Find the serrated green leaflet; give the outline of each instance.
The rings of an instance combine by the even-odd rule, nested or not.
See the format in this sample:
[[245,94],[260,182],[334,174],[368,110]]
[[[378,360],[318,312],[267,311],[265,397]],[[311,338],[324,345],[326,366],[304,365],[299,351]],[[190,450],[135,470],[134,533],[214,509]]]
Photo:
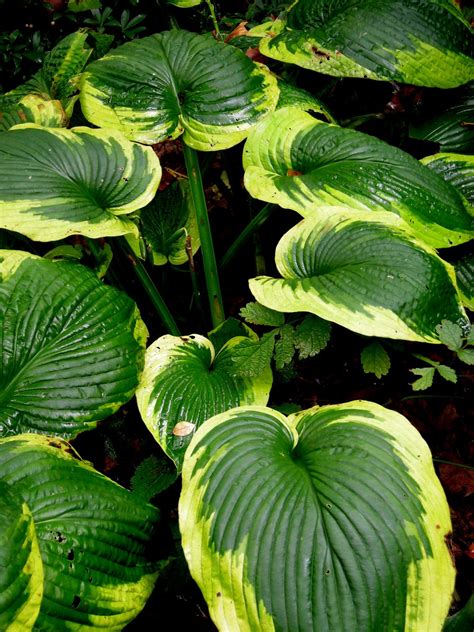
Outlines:
[[0,251],[0,275],[3,280],[0,284],[0,351],[2,358],[0,373],[0,436],[25,432],[36,432],[70,437],[96,425],[97,421],[110,415],[131,398],[135,390],[143,363],[146,330],[135,305],[124,293],[102,284],[92,271],[78,264],[66,262],[53,262],[33,257],[24,258]]
[[443,178],[458,190],[462,194],[469,204],[470,214],[474,215],[472,208],[474,201],[474,156],[451,153],[441,153],[423,158],[421,162]]
[[440,343],[436,328],[444,319],[458,324],[467,331],[468,321],[458,295],[452,267],[440,259],[435,252],[402,228],[402,223],[395,215],[388,213],[378,215],[340,208],[331,207],[329,215],[326,210],[305,219],[283,236],[277,247],[275,261],[282,278],[260,277],[250,280],[250,288],[257,301],[273,309],[284,312],[306,311],[365,335]]
[[25,96],[16,104],[8,103],[2,104],[2,100],[0,96],[0,131],[5,131],[16,125],[22,124],[27,122],[36,124],[45,127],[63,127],[67,125],[67,117],[59,100],[46,99],[39,95],[31,94]]
[[288,418],[263,406],[237,408],[210,419],[196,434],[185,456],[179,512],[184,551],[192,574],[204,594],[213,619],[219,629],[246,632],[292,632],[299,630],[325,632],[348,629],[369,632],[439,632],[448,611],[454,582],[454,570],[445,540],[451,529],[449,511],[445,496],[433,469],[429,449],[417,431],[402,416],[373,403],[359,402],[309,409]]
[[307,113],[294,108],[285,108],[272,114],[250,134],[244,148],[245,186],[253,197],[294,210],[306,217],[323,205],[335,205],[346,204],[360,210],[387,210],[400,216],[419,238],[436,247],[447,247],[467,241],[474,236],[474,218],[466,206],[465,199],[451,184],[406,153],[366,134],[317,121]]
[[239,405],[256,403],[263,405],[267,403],[273,375],[269,366],[256,377],[247,378],[235,376],[234,358],[239,349],[249,341],[244,337],[236,337],[227,342],[215,357],[213,344],[201,335],[194,334],[189,336],[179,337],[167,335],[160,338],[147,349],[144,370],[136,395],[141,416],[151,433],[180,470],[184,453],[195,429],[211,416]]
[[[152,589],[157,574],[155,564],[150,561],[149,548],[158,517],[158,511],[115,483],[72,456],[72,449],[61,440],[30,434],[0,440],[0,482],[6,483],[27,508],[32,517],[32,525],[38,541],[44,573],[44,590],[39,616],[34,625],[34,630],[107,630],[113,632],[121,630],[140,612]],[[27,553],[18,546],[15,559],[17,563]],[[14,628],[10,631],[22,632],[29,627]],[[41,600],[41,590],[36,597]]]
[[271,23],[260,44],[260,51],[266,56],[326,74],[345,77],[360,77],[382,80],[393,80],[418,85],[445,88],[455,87],[466,83],[474,78],[474,61],[472,57],[472,36],[468,24],[457,7],[448,0],[397,0],[389,2],[373,0],[299,0],[292,4],[286,18]]
[[83,127],[72,130],[43,128],[33,125],[27,125],[0,134],[0,227],[23,234],[37,241],[53,241],[77,234],[93,237],[114,236],[130,233],[137,234],[137,226],[125,216],[141,208],[153,199],[161,178],[161,168],[158,159],[152,149],[132,143],[116,131],[91,129]]
[[188,256],[185,245],[189,243],[190,252],[194,255],[200,247],[200,241],[195,208],[192,202],[188,182],[182,181],[171,184],[165,191],[157,194],[152,202],[143,209],[140,214],[141,232],[154,265],[163,265],[169,262],[175,265],[180,265],[188,262]]
[[0,479],[0,629],[6,632],[29,632],[33,627],[38,615],[43,594],[43,568],[36,535],[31,514],[22,497],[15,493],[12,487]]
[[374,342],[364,348],[361,353],[361,361],[364,372],[373,374],[379,379],[389,372],[391,364],[390,358],[383,346],[380,343]]
[[150,144],[177,137],[184,132],[184,141],[193,148],[206,151],[231,147],[246,137],[250,128],[275,107],[279,93],[275,77],[255,64],[236,48],[216,42],[212,37],[181,31],[161,33],[125,44],[89,66],[83,76],[81,95],[81,106],[87,119],[97,126],[117,128],[131,139]]

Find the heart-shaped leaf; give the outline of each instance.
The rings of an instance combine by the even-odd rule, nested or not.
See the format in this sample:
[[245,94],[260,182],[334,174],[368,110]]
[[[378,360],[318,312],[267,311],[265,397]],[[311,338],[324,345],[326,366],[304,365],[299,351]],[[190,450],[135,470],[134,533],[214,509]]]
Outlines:
[[305,112],[294,108],[286,108],[272,114],[250,134],[244,149],[245,185],[253,197],[295,210],[304,216],[327,204],[339,205],[344,204],[364,210],[386,210],[400,215],[419,237],[434,247],[447,247],[467,241],[474,236],[474,218],[468,209],[464,198],[447,182],[406,153],[371,136],[318,121]]
[[462,258],[455,266],[456,276],[457,281],[461,295],[462,295],[464,304],[472,310],[474,310],[474,254],[470,254]]
[[392,80],[418,85],[445,88],[455,87],[474,79],[472,35],[467,22],[455,4],[444,0],[393,0],[387,3],[376,0],[298,0],[290,6],[286,19],[268,23],[266,36],[261,40],[260,51],[266,56],[332,76],[359,77],[382,80]]
[[206,151],[231,147],[246,137],[250,128],[275,107],[279,93],[276,79],[232,46],[216,42],[212,37],[181,31],[161,33],[125,44],[89,66],[83,76],[81,94],[81,105],[86,118],[94,124],[103,127],[117,128],[132,140],[150,144],[177,137],[184,132],[184,141],[193,148]]
[[153,150],[130,142],[118,132],[92,129],[83,127],[72,130],[43,128],[33,125],[27,125],[0,134],[0,227],[23,234],[37,241],[49,241],[61,239],[74,234],[81,234],[91,237],[115,236],[130,233],[137,234],[137,226],[126,215],[144,206],[154,198],[161,176],[161,166]]
[[31,431],[70,437],[96,425],[97,421],[109,416],[133,396],[143,363],[146,329],[132,300],[114,288],[103,285],[92,271],[76,263],[48,261],[35,257],[10,256],[9,251],[0,251],[0,276],[0,352],[2,356],[0,371],[0,436]]
[[445,539],[451,531],[449,508],[440,484],[435,474],[427,444],[405,418],[374,403],[358,401],[340,405],[309,409],[288,417],[264,407],[239,407],[208,420],[196,434],[185,456],[179,512],[183,546],[190,571],[203,593],[218,629],[245,632],[273,632],[357,630],[367,632],[439,632],[449,609],[455,573]]
[[188,261],[187,244],[193,256],[200,247],[200,240],[195,208],[191,197],[188,183],[184,181],[172,183],[166,190],[157,194],[152,202],[143,209],[140,214],[141,232],[154,265],[163,265],[169,262],[174,265],[180,265]]
[[[12,491],[32,517],[30,528],[38,541],[44,573],[44,593],[39,616],[34,626],[34,630],[122,630],[142,609],[152,589],[157,575],[156,564],[150,561],[149,549],[158,517],[158,511],[72,455],[72,449],[61,440],[31,434],[0,440],[0,481],[9,485]],[[15,565],[27,554],[17,541]],[[12,627],[21,631],[31,629]],[[17,581],[25,581],[20,574]],[[36,597],[41,600],[41,591]],[[0,609],[0,620],[4,613]]]
[[29,632],[38,616],[43,594],[43,568],[37,539],[30,510],[21,496],[15,493],[13,488],[0,480],[0,629],[8,631]]
[[162,336],[146,350],[145,366],[136,396],[141,416],[151,433],[180,470],[184,453],[195,430],[209,417],[239,405],[248,404],[266,404],[272,382],[272,374],[269,364],[255,377],[243,377],[236,375],[234,364],[240,349],[249,344],[256,344],[245,337],[236,337],[227,342],[215,356],[213,343],[201,335],[195,334],[186,337]]
[[436,327],[445,319],[457,323],[464,329],[468,329],[468,321],[461,304],[454,278],[454,269],[437,256],[435,252],[402,228],[402,223],[395,215],[366,213],[331,206],[330,216],[326,209],[305,219],[283,236],[276,249],[276,265],[283,278],[260,277],[250,280],[250,288],[257,301],[270,308],[284,312],[308,311],[364,335],[439,343]]

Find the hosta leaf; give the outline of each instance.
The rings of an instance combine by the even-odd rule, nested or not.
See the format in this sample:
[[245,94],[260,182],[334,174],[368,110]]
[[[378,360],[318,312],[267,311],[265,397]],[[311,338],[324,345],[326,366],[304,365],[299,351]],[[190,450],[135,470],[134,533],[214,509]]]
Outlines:
[[161,169],[158,159],[152,150],[130,142],[117,132],[79,128],[73,130],[41,128],[33,125],[26,125],[21,128],[0,133],[0,227],[23,234],[37,241],[49,241],[61,239],[74,234],[81,234],[92,237],[114,236],[137,232],[136,225],[125,216],[147,204],[154,196],[160,181]]
[[383,346],[379,343],[375,342],[365,347],[361,353],[361,361],[364,372],[373,374],[379,379],[389,372],[391,364],[390,358]]
[[307,315],[299,325],[295,328],[295,346],[299,351],[299,355],[300,359],[304,359],[316,355],[326,347],[329,341],[331,333],[331,324],[327,321],[313,315]]
[[282,80],[281,79],[278,83],[280,94],[277,106],[277,109],[282,109],[286,107],[294,107],[308,112],[312,112],[322,114],[330,123],[336,123],[334,118],[326,106],[321,101],[305,90],[299,88]]
[[186,454],[179,510],[183,547],[192,574],[202,591],[218,629],[245,632],[292,632],[296,630],[386,632],[439,632],[450,605],[455,573],[445,539],[451,529],[448,504],[434,471],[428,446],[403,416],[370,402],[351,403],[310,409],[287,418],[271,409],[260,407],[237,408],[212,418],[197,432]]
[[151,254],[152,260],[155,265],[162,265],[168,262],[175,265],[179,265],[188,262],[188,257],[186,251],[186,240],[189,238],[193,256],[200,247],[200,241],[195,209],[190,196],[189,186],[187,182],[182,181],[173,184],[155,196],[154,200],[141,211],[140,216],[143,237]]
[[211,342],[197,333],[190,336],[180,337],[168,335],[162,336],[147,349],[144,370],[136,396],[141,416],[153,436],[180,470],[184,454],[194,431],[208,418],[235,406],[254,403],[263,405],[267,402],[272,380],[272,374],[268,364],[258,375],[249,378],[235,375],[234,361],[240,349],[251,341],[244,337],[233,338],[223,346],[216,356]]
[[474,625],[474,594],[473,594],[463,609],[458,612],[454,615],[448,618],[443,628],[443,632],[471,632]]
[[463,196],[441,177],[406,153],[378,139],[354,130],[345,129],[316,120],[307,113],[293,108],[286,108],[272,114],[250,134],[244,149],[245,185],[253,197],[292,209],[305,217],[324,205],[346,204],[358,209],[375,211],[386,210],[397,214],[410,226],[417,236],[435,247],[446,247],[467,241],[474,236],[474,217],[469,213]]
[[175,468],[167,458],[158,459],[156,456],[152,455],[143,460],[138,466],[130,482],[131,488],[135,495],[148,502],[155,496],[169,487],[176,481],[177,476]]
[[474,149],[474,84],[470,84],[450,93],[446,96],[438,93],[433,97],[436,101],[436,112],[430,116],[427,112],[415,123],[410,126],[409,132],[412,137],[438,143],[441,151],[446,152],[473,153]]
[[400,220],[390,213],[376,215],[340,208],[331,208],[331,216],[325,212],[308,217],[283,236],[276,249],[276,265],[283,278],[260,277],[250,280],[250,288],[257,301],[273,309],[285,312],[306,311],[365,335],[440,343],[436,327],[444,320],[449,320],[467,330],[469,326],[455,286],[453,269],[438,257],[435,252],[402,228]]
[[30,632],[38,616],[43,593],[43,568],[36,535],[31,514],[22,497],[15,493],[13,488],[0,480],[0,629],[9,632]]
[[264,325],[276,327],[283,325],[285,321],[284,314],[268,308],[256,302],[249,302],[240,310],[239,315],[247,321],[247,322],[258,325]]
[[119,631],[139,613],[151,591],[156,577],[155,566],[150,560],[149,550],[158,516],[157,510],[71,455],[72,451],[64,441],[31,434],[0,440],[0,480],[10,485],[15,493],[22,498],[32,515],[44,569],[44,596],[34,630],[102,630]]
[[80,74],[84,68],[92,52],[92,48],[86,43],[87,31],[78,31],[68,35],[64,38],[46,55],[42,69],[42,73],[49,90],[51,97],[62,100],[68,99],[77,91]]
[[167,0],[167,4],[169,4],[182,8],[190,8],[198,5],[201,4],[202,0]]
[[266,56],[332,76],[359,77],[382,80],[392,80],[418,85],[445,88],[455,87],[466,83],[474,78],[474,61],[472,57],[472,38],[469,26],[459,9],[447,0],[399,0],[388,2],[376,0],[297,0],[291,6],[286,18],[272,23],[260,44],[260,51]]
[[474,255],[468,255],[457,263],[455,267],[457,283],[458,283],[460,292],[462,296],[464,304],[472,310],[474,310]]
[[474,203],[474,156],[449,153],[441,153],[433,156],[424,157],[421,162],[440,175],[445,180],[457,189],[466,199],[472,206]]
[[137,385],[142,364],[146,330],[132,300],[114,288],[103,285],[92,271],[78,264],[66,262],[53,262],[33,257],[9,256],[8,251],[0,251],[0,271],[3,281],[0,285],[0,352],[3,360],[0,369],[0,436],[32,431],[69,437],[94,426],[97,421],[110,415],[131,398]]
[[2,108],[2,101],[0,96],[0,131],[5,131],[16,125],[22,124],[27,122],[36,124],[45,127],[63,127],[67,125],[67,117],[59,100],[46,99],[39,95],[31,94],[25,96],[16,104],[6,104]]
[[89,66],[83,76],[80,104],[87,119],[97,126],[117,128],[131,139],[148,144],[178,137],[184,131],[184,141],[195,149],[206,150],[222,149],[233,146],[246,137],[250,128],[275,107],[278,97],[277,79],[255,64],[240,51],[232,46],[216,42],[212,37],[177,30],[161,33],[125,44]]

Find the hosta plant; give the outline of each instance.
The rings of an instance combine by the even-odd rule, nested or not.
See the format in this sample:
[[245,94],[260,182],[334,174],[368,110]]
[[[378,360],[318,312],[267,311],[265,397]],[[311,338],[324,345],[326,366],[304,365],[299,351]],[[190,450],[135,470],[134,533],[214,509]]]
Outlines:
[[[381,379],[387,375],[393,352],[424,360],[414,371],[426,383],[436,371],[453,383],[464,378],[443,355],[472,363],[472,330],[466,310],[473,307],[473,266],[468,244],[474,234],[471,99],[471,34],[460,7],[446,0],[381,2],[377,0],[293,2],[280,14],[281,3],[245,3],[245,15],[274,15],[248,32],[237,16],[221,16],[211,1],[175,0],[158,4],[161,20],[142,20],[149,35],[110,50],[111,38],[99,30],[114,19],[109,7],[85,21],[94,31],[79,30],[58,43],[33,79],[0,97],[0,624],[1,630],[121,630],[140,612],[163,568],[150,614],[133,624],[142,629],[162,626],[174,591],[181,601],[173,613],[176,628],[188,598],[176,583],[185,557],[219,630],[300,632],[440,632],[450,606],[455,576],[447,542],[451,528],[448,506],[423,439],[401,414],[367,401],[339,402],[365,395],[401,408],[407,391],[379,392],[372,376],[368,393],[357,383],[363,369]],[[448,112],[433,108],[425,124],[387,114],[390,91],[409,110],[431,85],[430,98],[442,96]],[[180,29],[177,22],[205,18],[209,10],[215,36]],[[133,488],[130,493],[78,458],[75,448],[105,473]],[[145,501],[163,499],[165,523],[157,534],[158,510]],[[218,241],[218,267],[207,209],[209,200]],[[352,363],[350,340],[362,341]],[[331,357],[344,337],[344,358]],[[286,417],[275,408],[301,411]],[[146,348],[147,326],[155,340]]]

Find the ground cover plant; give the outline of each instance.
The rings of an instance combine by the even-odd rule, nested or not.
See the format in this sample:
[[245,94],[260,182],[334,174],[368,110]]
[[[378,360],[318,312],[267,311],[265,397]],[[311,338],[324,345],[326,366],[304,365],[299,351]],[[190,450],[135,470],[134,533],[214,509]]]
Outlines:
[[474,69],[470,9],[449,0],[245,2],[74,0],[21,5],[20,17],[39,23],[27,56],[13,22],[0,41],[5,62],[0,109],[0,627],[5,630],[146,629],[171,621],[195,630],[433,631],[472,629],[472,526],[467,501],[473,490],[468,414],[472,409],[474,255],[472,88]]

